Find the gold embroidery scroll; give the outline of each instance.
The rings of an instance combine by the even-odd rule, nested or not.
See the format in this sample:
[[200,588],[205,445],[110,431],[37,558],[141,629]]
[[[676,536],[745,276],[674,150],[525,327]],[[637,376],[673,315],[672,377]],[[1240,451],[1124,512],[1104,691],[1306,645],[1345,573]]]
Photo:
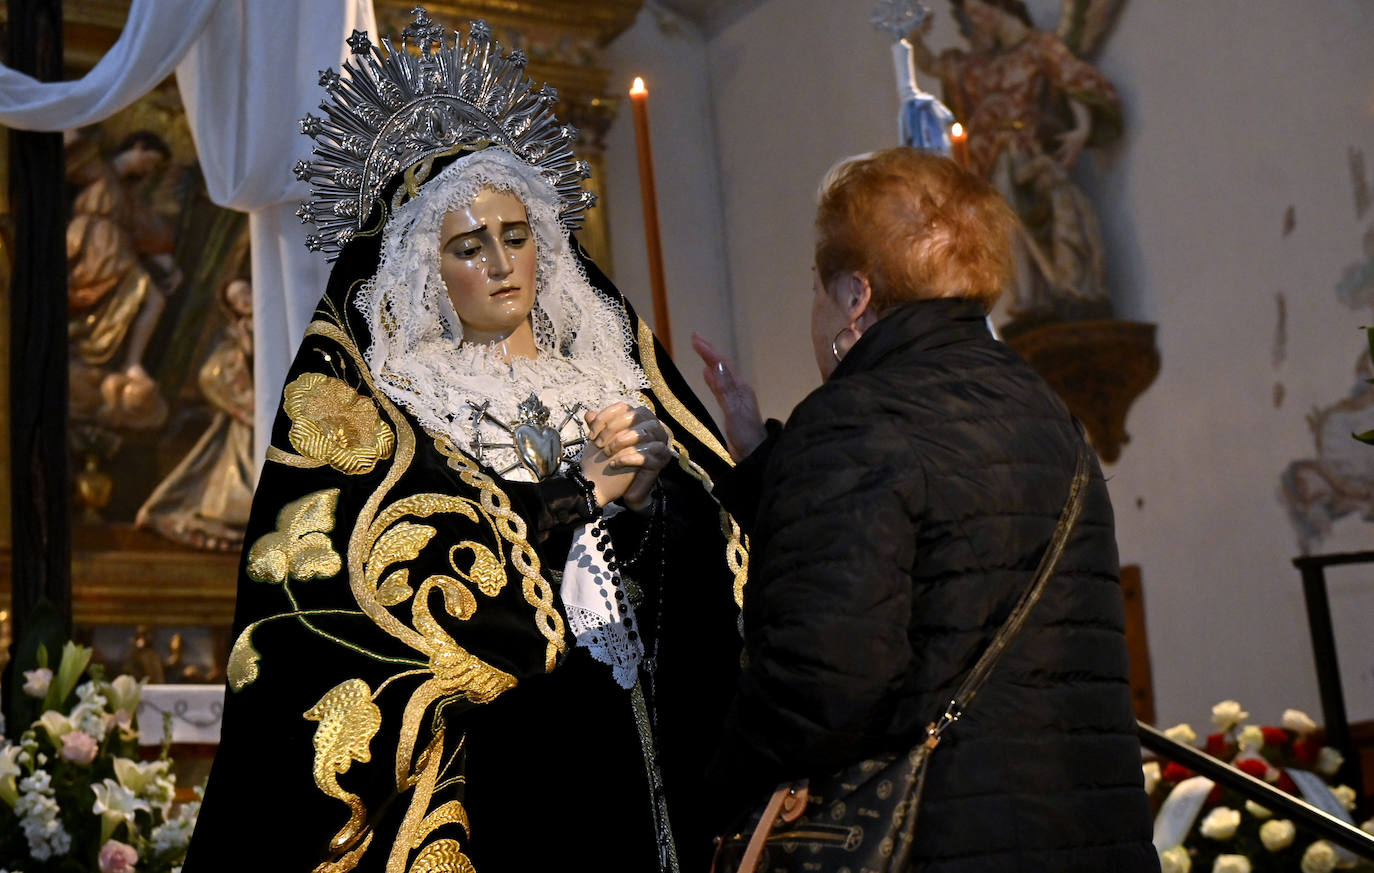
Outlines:
[[337,575],[342,566],[342,558],[333,548],[328,533],[334,529],[336,504],[340,493],[339,489],[327,489],[310,494],[289,503],[277,515],[277,530],[259,538],[250,549],[247,562],[247,574],[256,581],[282,584],[289,578],[305,581],[316,578],[328,578]]
[[[496,597],[506,584],[506,574],[501,564],[491,550],[479,543],[472,541],[465,541],[453,547],[450,551],[450,564],[459,575],[475,584],[482,593],[489,597]],[[473,563],[466,573],[460,569],[454,559],[454,553],[459,549],[467,549],[473,552]]]
[[734,466],[735,462],[726,449],[709,429],[699,421],[673,393],[667,384],[657,363],[652,331],[642,319],[638,319],[638,339],[642,367],[653,391],[659,398],[666,412],[684,425],[693,436],[730,466]]
[[461,850],[457,840],[445,839],[429,845],[419,854],[410,869],[410,873],[475,873],[475,868]]
[[348,770],[354,760],[364,764],[370,761],[370,742],[381,726],[381,711],[373,701],[371,690],[362,679],[350,679],[340,683],[303,714],[306,719],[319,722],[314,739],[315,751],[314,778],[317,785],[325,794],[342,801],[349,806],[351,813],[348,822],[330,841],[331,852],[347,852],[364,833],[367,811],[359,796],[343,789],[338,782],[338,776]]
[[389,458],[396,444],[393,432],[382,420],[373,401],[362,396],[341,379],[318,373],[305,373],[285,387],[283,408],[292,422],[288,437],[291,444],[304,458],[323,462],[346,474],[367,474],[374,469],[379,460]]
[[554,670],[558,656],[566,651],[563,619],[554,607],[552,589],[542,575],[539,558],[526,539],[527,529],[524,520],[510,509],[510,499],[490,477],[482,473],[474,461],[458,450],[446,438],[436,437],[435,448],[448,459],[448,465],[458,472],[462,481],[479,489],[482,510],[496,519],[498,531],[512,546],[510,560],[522,577],[522,591],[526,600],[535,610],[536,627],[547,640],[545,672]]

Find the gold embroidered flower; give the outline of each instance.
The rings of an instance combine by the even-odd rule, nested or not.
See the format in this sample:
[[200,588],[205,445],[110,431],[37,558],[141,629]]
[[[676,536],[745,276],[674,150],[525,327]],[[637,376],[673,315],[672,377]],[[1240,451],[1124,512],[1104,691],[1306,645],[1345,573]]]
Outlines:
[[249,549],[246,573],[256,581],[282,584],[289,578],[305,581],[318,578],[330,578],[338,574],[342,566],[341,556],[334,549],[328,533],[333,530],[339,489],[328,489],[307,495],[284,506],[277,516],[277,530],[259,537]]
[[373,401],[363,397],[341,379],[318,373],[305,373],[287,386],[284,392],[284,408],[292,423],[288,436],[291,445],[306,458],[324,463],[346,474],[365,474],[372,471],[379,460],[390,457],[395,445],[395,434],[381,418]]

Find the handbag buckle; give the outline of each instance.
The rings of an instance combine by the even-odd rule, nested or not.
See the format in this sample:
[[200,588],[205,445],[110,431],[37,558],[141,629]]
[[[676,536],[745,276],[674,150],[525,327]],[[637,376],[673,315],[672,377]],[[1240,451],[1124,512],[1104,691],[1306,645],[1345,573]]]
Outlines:
[[963,714],[963,709],[957,700],[951,700],[942,715],[936,722],[932,722],[926,729],[927,738],[924,744],[927,748],[932,749],[939,744],[942,735],[951,725],[960,719]]

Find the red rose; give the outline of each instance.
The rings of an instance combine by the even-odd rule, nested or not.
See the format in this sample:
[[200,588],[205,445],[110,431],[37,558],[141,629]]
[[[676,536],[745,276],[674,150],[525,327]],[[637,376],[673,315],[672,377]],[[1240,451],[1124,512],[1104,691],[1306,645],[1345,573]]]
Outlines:
[[1227,758],[1230,748],[1226,734],[1222,733],[1214,733],[1207,736],[1205,744],[1205,751],[1214,757],[1221,758]]
[[1292,751],[1297,762],[1305,767],[1312,767],[1318,759],[1320,752],[1321,744],[1310,740],[1298,740],[1293,743]]
[[1277,749],[1281,748],[1289,741],[1289,733],[1283,728],[1268,726],[1263,726],[1261,730],[1266,744],[1272,746]]
[[1215,785],[1208,794],[1204,802],[1205,807],[1212,807],[1220,804],[1223,797],[1223,790],[1221,785]]
[[1244,773],[1261,780],[1265,779],[1269,769],[1269,765],[1262,760],[1254,758],[1248,758],[1242,761],[1237,762],[1235,766]]
[[1293,779],[1284,771],[1280,771],[1279,777],[1276,783],[1276,787],[1288,793],[1295,795],[1299,795],[1299,790]]
[[1194,775],[1189,769],[1176,762],[1170,762],[1164,769],[1162,773],[1162,779],[1169,782],[1178,783],[1190,778]]

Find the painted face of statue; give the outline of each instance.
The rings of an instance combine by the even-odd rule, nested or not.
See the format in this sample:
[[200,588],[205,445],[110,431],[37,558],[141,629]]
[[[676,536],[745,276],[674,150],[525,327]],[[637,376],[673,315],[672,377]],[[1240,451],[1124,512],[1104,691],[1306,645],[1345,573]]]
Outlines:
[[466,207],[447,212],[440,227],[441,274],[455,310],[463,326],[463,342],[494,343],[533,337],[529,317],[535,301],[535,244],[525,205],[514,194],[485,187]]

